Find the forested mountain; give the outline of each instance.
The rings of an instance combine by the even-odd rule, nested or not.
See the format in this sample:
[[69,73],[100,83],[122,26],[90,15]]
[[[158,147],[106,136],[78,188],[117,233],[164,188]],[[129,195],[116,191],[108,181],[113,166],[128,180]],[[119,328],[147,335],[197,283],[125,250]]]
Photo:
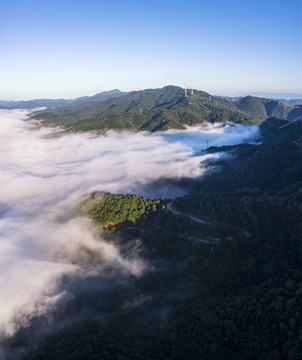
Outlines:
[[280,118],[272,117],[267,120],[260,125],[261,132],[262,136],[262,141],[266,142],[271,142],[278,139],[284,139],[300,141],[302,134],[302,120],[293,121],[287,120]]
[[[207,160],[209,167],[214,169],[205,177],[188,184],[191,192],[171,203],[169,199],[146,199],[140,196],[94,192],[81,201],[78,211],[92,219],[104,242],[117,246],[121,254],[135,263],[138,256],[148,269],[139,276],[116,273],[113,265],[104,268],[101,275],[91,272],[91,276],[71,281],[64,279],[69,298],[44,317],[37,315],[30,327],[21,328],[17,334],[5,344],[10,354],[15,354],[24,360],[75,360],[116,359],[225,360],[284,359],[297,360],[302,358],[302,174],[302,119],[296,121],[301,107],[288,108],[276,101],[248,97],[239,101],[244,110],[238,110],[238,103],[216,98],[206,93],[197,91],[185,97],[183,88],[166,87],[162,89],[140,91],[88,104],[84,98],[82,103],[34,116],[48,125],[65,125],[70,131],[82,131],[92,129],[122,128],[152,131],[197,124],[207,121],[227,121],[249,123],[262,122],[260,126],[262,143],[208,148],[204,153],[227,152],[232,156]],[[91,267],[100,265],[97,254],[91,253]],[[264,121],[268,115],[277,113],[289,118],[272,117]]]
[[[275,191],[294,184],[302,179],[302,120],[292,122],[288,120],[277,118],[271,118],[260,124],[263,144],[259,145],[242,144],[237,146],[228,147],[226,150],[231,150],[235,158],[230,162],[221,160],[220,165],[223,169],[223,188],[231,191],[241,188],[259,188],[266,191],[272,190]],[[208,176],[202,183],[203,189],[219,191],[221,187],[221,180],[219,176]],[[209,151],[220,151],[225,149],[214,148],[210,148]]]
[[[166,209],[167,200],[145,199],[135,195],[114,195],[95,193],[84,201],[83,208],[96,223],[104,227],[109,221],[122,222],[126,226],[103,231],[106,241],[117,244],[125,255],[140,238],[140,256],[150,265],[150,270],[137,279],[133,277],[123,281],[108,270],[107,281],[100,286],[100,279],[93,277],[89,280],[89,286],[80,283],[65,308],[53,313],[53,318],[60,324],[50,336],[46,334],[24,359],[29,360],[41,360],[148,359],[194,360],[201,358],[207,360],[302,359],[302,242],[302,161],[302,121],[291,122],[283,119],[271,118],[261,125],[263,145],[241,145],[227,148],[235,155],[231,159],[216,162],[221,171],[212,172],[205,180],[198,183],[192,193],[174,200],[173,206],[183,215],[190,214],[200,219],[206,219],[207,223],[199,223],[186,216],[176,215]],[[10,345],[10,349],[20,349],[37,332],[34,325],[28,330],[21,330]],[[200,237],[216,240],[209,244],[199,241]],[[207,152],[226,150],[221,148],[209,148]],[[79,293],[81,286],[87,290]]]
[[143,130],[151,131],[164,130],[171,128],[182,129],[187,125],[195,125],[207,122],[227,122],[257,124],[261,122],[258,116],[239,110],[232,102],[212,96],[206,92],[194,90],[194,95],[189,91],[186,97],[183,88],[172,86],[167,86],[161,89],[150,89],[139,91],[135,91],[119,97],[114,97],[102,102],[88,103],[84,103],[74,106],[60,108],[34,115],[34,119],[40,120],[42,125],[51,126],[61,125],[71,131],[103,130],[114,129]]
[[56,107],[73,106],[79,104],[83,102],[87,102],[102,101],[114,96],[118,96],[126,94],[116,89],[114,90],[101,92],[93,96],[86,96],[73,99],[38,99],[23,101],[10,101],[0,100],[0,108],[7,109],[22,109],[27,108],[29,109],[37,107],[58,108]]
[[121,96],[127,94],[126,92],[123,92],[117,89],[113,89],[115,90],[105,91],[101,92],[96,94],[92,96],[85,96],[74,99],[74,105],[77,105],[84,102],[90,102],[101,101],[106,100],[112,97]]
[[296,120],[302,117],[302,106],[287,106],[283,103],[277,100],[261,98],[250,96],[245,97],[233,102],[239,110],[246,111],[259,117],[263,119],[275,116],[276,117],[280,117],[285,118],[291,120]]
[[250,96],[229,100],[225,98],[213,96],[205,92],[196,90],[192,94],[191,90],[187,90],[187,97],[184,89],[174,86],[167,86],[161,89],[149,89],[127,93],[116,90],[102,92],[92,96],[86,96],[74,99],[59,99],[55,100],[49,99],[42,99],[23,101],[0,101],[0,107],[9,109],[20,108],[46,107],[47,109],[34,114],[32,118],[38,121],[40,126],[60,126],[70,131],[106,130],[110,129],[121,130],[125,129],[133,131],[144,130],[149,131],[166,130],[170,128],[183,129],[188,125],[192,126],[208,122],[227,122],[253,124],[259,124],[270,116],[280,117],[290,120],[296,120],[302,118],[302,105],[287,106],[280,101]]
[[74,99],[39,99],[24,101],[6,101],[0,100],[0,108],[11,109],[46,107],[47,109],[34,114],[33,119],[38,120],[41,126],[61,126],[70,131],[83,131],[116,129],[156,131],[172,128],[179,129],[184,129],[186,125],[192,126],[208,122],[228,122],[252,124],[258,124],[270,117],[280,117],[290,120],[299,120],[302,116],[302,106],[293,101],[291,107],[277,100],[248,96],[239,98],[216,97],[202,91],[194,90],[194,95],[189,89],[186,97],[184,89],[174,86],[167,86],[161,89],[149,89],[127,93],[117,90],[105,91],[92,96],[85,96]]

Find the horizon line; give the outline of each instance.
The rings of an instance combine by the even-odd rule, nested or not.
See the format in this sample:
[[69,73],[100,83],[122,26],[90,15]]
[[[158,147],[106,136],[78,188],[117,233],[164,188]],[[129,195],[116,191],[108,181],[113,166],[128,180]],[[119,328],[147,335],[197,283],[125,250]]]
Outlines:
[[[263,91],[255,91],[255,90],[248,92],[231,92],[233,93],[228,92],[224,93],[225,92],[219,92],[211,93],[205,90],[202,90],[197,88],[193,88],[193,90],[206,92],[213,96],[222,97],[244,97],[249,96],[261,97],[261,95],[265,95],[269,98],[290,100],[293,99],[302,99],[302,93],[296,92],[285,92]],[[102,90],[91,95],[82,95],[74,97],[37,97],[23,98],[15,100],[16,99],[10,99],[0,98],[0,101],[11,102],[29,101],[38,100],[75,100],[82,97],[92,97],[98,94],[111,92],[112,91],[118,91],[126,93],[132,93],[130,92],[158,89],[162,89],[166,87],[177,87],[185,90],[185,88],[181,86],[169,84],[161,87],[157,87],[149,88],[149,87],[141,89],[121,90],[117,88],[106,90]],[[186,87],[186,89],[190,89],[192,87]]]

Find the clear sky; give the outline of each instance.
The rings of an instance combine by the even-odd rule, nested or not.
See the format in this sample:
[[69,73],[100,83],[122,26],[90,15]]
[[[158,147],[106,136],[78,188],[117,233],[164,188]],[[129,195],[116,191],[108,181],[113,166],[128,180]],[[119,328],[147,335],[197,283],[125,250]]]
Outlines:
[[301,22],[302,0],[198,0],[148,0],[1,0],[0,25],[0,99],[14,99],[75,97],[112,89],[128,90],[159,87],[169,83],[181,86],[184,80],[190,86],[216,94],[236,94],[259,91],[264,92],[302,93],[302,27]]

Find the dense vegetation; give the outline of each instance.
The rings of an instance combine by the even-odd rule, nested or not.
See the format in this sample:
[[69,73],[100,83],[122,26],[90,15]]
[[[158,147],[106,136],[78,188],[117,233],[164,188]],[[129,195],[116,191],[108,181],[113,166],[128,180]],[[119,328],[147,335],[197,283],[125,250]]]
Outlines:
[[[273,118],[261,124],[263,145],[256,145],[244,144],[232,147],[232,152],[235,157],[231,162],[226,160],[222,160],[218,163],[223,170],[223,189],[232,191],[238,188],[259,188],[266,191],[275,190],[286,187],[302,180],[302,143],[301,139],[302,129],[302,120],[292,122],[281,119]],[[212,190],[219,191],[222,185],[220,176],[209,176],[200,184],[203,190],[212,191]],[[212,152],[220,149],[211,148]]]
[[186,96],[183,88],[173,86],[167,86],[161,89],[149,89],[127,93],[117,90],[105,91],[92,96],[85,96],[74,99],[40,99],[24,101],[0,101],[0,108],[12,109],[23,108],[46,107],[47,110],[36,112],[31,118],[39,121],[39,126],[62,126],[66,131],[79,132],[95,130],[104,131],[111,129],[137,131],[145,130],[150,131],[173,129],[183,129],[188,125],[192,126],[209,122],[227,122],[253,124],[258,124],[270,117],[281,117],[292,121],[302,119],[302,105],[296,102],[286,104],[280,101],[250,96],[239,98],[226,98],[212,96],[206,92],[194,90],[194,95],[189,89]]
[[[236,156],[233,162],[221,162],[221,171],[213,173],[197,186],[194,192],[176,200],[174,204],[178,210],[212,221],[213,225],[199,224],[183,216],[177,216],[167,210],[163,199],[158,202],[135,196],[123,195],[95,194],[88,199],[85,208],[95,220],[102,224],[123,212],[122,220],[137,213],[140,207],[140,215],[132,217],[140,227],[122,228],[104,234],[106,242],[117,244],[125,256],[134,259],[133,251],[148,264],[148,270],[138,277],[117,275],[109,268],[102,276],[78,281],[68,289],[73,296],[63,309],[52,314],[59,327],[51,334],[41,338],[37,348],[23,358],[27,360],[162,359],[181,360],[282,359],[297,360],[302,358],[302,189],[301,125],[299,121],[292,123],[278,119],[271,119],[262,125],[264,143],[260,145],[243,145],[229,148]],[[29,329],[21,330],[9,346],[18,350],[38,333],[34,325]],[[221,244],[205,244],[189,236],[203,237],[209,236],[219,238]],[[242,229],[247,230],[252,236],[243,236]],[[43,328],[39,322],[38,330]]]
[[234,102],[238,109],[245,111],[260,117],[260,118],[265,119],[271,117],[280,117],[291,120],[296,120],[302,117],[302,106],[288,106],[281,102],[277,100],[268,99],[255,97],[251,96],[248,96],[241,98]]
[[151,211],[157,212],[161,209],[165,209],[165,201],[162,200],[148,199],[135,195],[127,195],[103,193],[96,192],[90,195],[86,200],[82,202],[82,207],[85,211],[98,225],[105,226],[110,223],[118,224],[126,222],[136,223],[137,220],[141,220]]
[[111,129],[119,130],[123,129],[134,130],[145,130],[150,131],[165,130],[170,128],[183,129],[187,125],[195,125],[207,122],[220,122],[251,123],[255,124],[260,123],[259,117],[249,113],[239,110],[234,103],[220,98],[214,97],[204,92],[195,90],[193,96],[190,92],[186,98],[183,89],[173,86],[168,86],[161,89],[151,89],[132,92],[126,95],[112,98],[105,101],[90,103],[83,103],[79,105],[61,108],[36,114],[34,118],[41,121],[44,126],[63,126],[70,131],[106,130]]
[[[83,293],[80,299],[72,301],[67,307],[75,313],[85,313],[85,306],[92,311],[89,316],[45,339],[37,350],[26,359],[93,359],[97,358],[112,359],[194,359],[198,358],[211,359],[299,359],[302,354],[302,319],[301,312],[302,274],[301,270],[302,254],[301,240],[302,220],[300,206],[302,199],[300,194],[277,198],[267,197],[262,193],[250,190],[250,194],[245,190],[231,194],[196,194],[182,204],[192,211],[202,202],[217,220],[247,225],[252,234],[251,238],[228,238],[218,246],[211,246],[181,238],[170,232],[171,227],[157,219],[157,226],[152,226],[152,232],[139,233],[142,244],[141,255],[152,264],[153,270],[140,278],[131,280],[131,286],[121,285],[89,295]],[[121,230],[124,247],[128,246],[138,236],[137,232]],[[181,221],[174,215],[174,223],[179,229]],[[118,241],[117,234],[110,234],[111,241]],[[107,316],[97,320],[105,312]]]

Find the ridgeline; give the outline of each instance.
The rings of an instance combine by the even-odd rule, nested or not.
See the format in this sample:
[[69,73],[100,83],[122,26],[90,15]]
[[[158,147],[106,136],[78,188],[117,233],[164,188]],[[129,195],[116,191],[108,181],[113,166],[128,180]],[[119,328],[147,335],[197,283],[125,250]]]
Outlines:
[[247,124],[259,124],[261,121],[260,116],[238,109],[233,102],[212,96],[206,92],[194,90],[193,94],[189,91],[186,97],[183,88],[172,86],[167,86],[161,89],[150,89],[131,92],[125,95],[111,98],[106,100],[92,103],[73,104],[66,107],[62,107],[34,114],[33,118],[40,121],[40,125],[47,126],[62,126],[68,131],[73,131],[107,130],[111,129],[118,130],[141,131],[159,131],[170,129],[183,129],[187,126],[201,125],[208,122],[212,123],[217,122],[229,122]]

